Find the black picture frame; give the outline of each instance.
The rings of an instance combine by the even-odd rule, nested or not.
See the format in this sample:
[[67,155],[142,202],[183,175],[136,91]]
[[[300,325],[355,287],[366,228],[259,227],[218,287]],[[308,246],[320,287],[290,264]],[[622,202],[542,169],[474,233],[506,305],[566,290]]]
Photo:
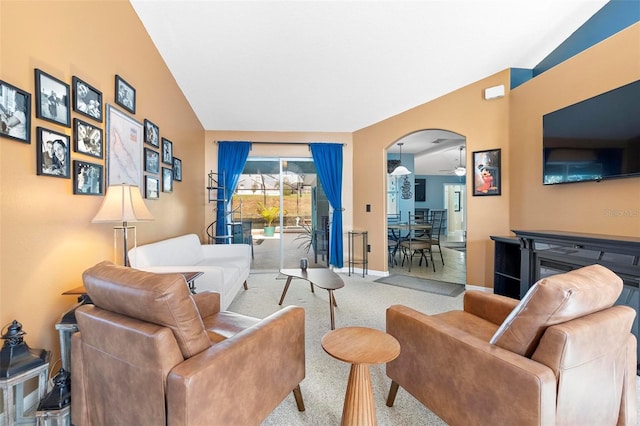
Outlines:
[[72,76],[73,110],[76,112],[99,122],[103,122],[103,101],[102,92],[97,89],[76,76]]
[[0,136],[10,139],[29,144],[31,143],[31,94],[16,87],[4,81],[0,80]]
[[67,127],[71,127],[70,112],[70,86],[66,83],[39,69],[35,69],[36,107],[36,117]]
[[415,201],[418,202],[425,202],[426,200],[426,178],[416,178],[415,181],[415,192],[414,190],[415,197]]
[[492,150],[477,151],[473,151],[473,196],[496,196],[501,195],[501,149],[490,149]]
[[73,166],[74,173],[73,180],[73,193],[79,195],[103,195],[104,169],[102,165],[78,160],[73,160]]
[[159,185],[159,179],[151,176],[145,175],[145,199],[159,199],[160,190]]
[[173,165],[173,143],[169,140],[165,138],[162,138],[162,161],[164,164]]
[[144,119],[144,140],[146,144],[159,148],[159,143],[160,139],[159,134],[159,127],[148,119]]
[[74,117],[74,151],[83,154],[102,159],[104,154],[104,137],[102,128]]
[[173,177],[174,181],[181,182],[182,180],[182,160],[176,157],[173,157]]
[[64,134],[41,127],[37,127],[37,175],[49,176],[63,178],[70,178],[70,137]]
[[115,103],[122,107],[133,114],[135,114],[136,108],[136,91],[134,87],[128,83],[119,75],[115,75]]
[[144,160],[145,158],[144,167],[144,171],[147,172],[157,174],[159,173],[159,169],[160,157],[158,152],[151,149],[144,147]]
[[162,168],[162,192],[166,192],[168,193],[173,192],[173,170],[169,168],[163,167]]

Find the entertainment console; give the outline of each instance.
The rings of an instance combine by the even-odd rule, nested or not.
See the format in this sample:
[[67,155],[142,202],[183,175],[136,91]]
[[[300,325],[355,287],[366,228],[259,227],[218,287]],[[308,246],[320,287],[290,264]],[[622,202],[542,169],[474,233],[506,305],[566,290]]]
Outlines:
[[[616,304],[630,306],[636,310],[636,317],[631,331],[638,339],[638,314],[640,314],[640,238],[583,233],[574,233],[559,231],[535,231],[513,230],[517,237],[491,237],[495,244],[494,293],[521,299],[530,287],[542,278],[597,263],[610,269],[622,278],[624,286],[622,293]],[[640,344],[638,350],[640,361]]]

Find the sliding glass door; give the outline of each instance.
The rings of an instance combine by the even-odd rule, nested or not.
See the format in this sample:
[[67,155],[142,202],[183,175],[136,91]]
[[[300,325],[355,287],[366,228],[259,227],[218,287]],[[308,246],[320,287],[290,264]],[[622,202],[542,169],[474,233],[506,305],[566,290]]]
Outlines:
[[301,257],[309,258],[309,267],[327,267],[328,230],[325,236],[324,229],[328,225],[329,211],[328,202],[317,177],[315,166],[311,158],[253,158],[249,157],[233,198],[233,207],[239,207],[236,219],[244,223],[245,234],[249,229],[250,237],[244,236],[244,242],[252,242],[254,255],[251,272],[272,272],[284,268],[297,268]]

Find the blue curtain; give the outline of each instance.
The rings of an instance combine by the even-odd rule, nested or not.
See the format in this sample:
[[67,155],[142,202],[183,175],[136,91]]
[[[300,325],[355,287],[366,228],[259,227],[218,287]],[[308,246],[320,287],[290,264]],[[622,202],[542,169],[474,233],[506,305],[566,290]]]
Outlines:
[[329,263],[339,268],[343,268],[343,240],[342,236],[343,232],[342,219],[342,182],[343,150],[342,144],[320,143],[311,143],[310,146],[314,162],[322,185],[333,211],[329,242],[330,246],[329,250],[330,256]]
[[[219,179],[218,183],[220,187],[217,192],[216,235],[226,235],[229,233],[227,229],[227,217],[224,213],[230,209],[232,195],[233,195],[244,167],[251,147],[251,143],[242,141],[218,141],[218,174]],[[215,243],[229,243],[231,239],[225,238],[218,238]]]

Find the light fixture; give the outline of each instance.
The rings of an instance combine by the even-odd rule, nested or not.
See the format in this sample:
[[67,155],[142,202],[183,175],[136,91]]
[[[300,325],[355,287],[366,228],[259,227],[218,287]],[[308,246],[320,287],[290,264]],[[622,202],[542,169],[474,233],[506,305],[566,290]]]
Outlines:
[[454,169],[454,173],[458,176],[465,176],[466,174],[466,169],[462,164],[461,155],[462,157],[462,151],[465,147],[461,146],[459,148],[459,166]]
[[410,172],[406,167],[402,165],[402,147],[403,143],[397,143],[400,148],[400,157],[399,155],[400,161],[400,165],[394,169],[390,175],[393,176],[398,176],[407,175],[411,174],[411,170]]
[[138,187],[134,185],[123,184],[108,186],[106,195],[98,212],[93,219],[91,223],[106,223],[121,222],[122,226],[114,226],[114,254],[116,249],[117,231],[123,230],[123,262],[125,266],[130,266],[128,255],[128,231],[133,228],[134,234],[134,245],[137,245],[136,227],[128,225],[128,222],[150,221],[154,219],[144,203]]

